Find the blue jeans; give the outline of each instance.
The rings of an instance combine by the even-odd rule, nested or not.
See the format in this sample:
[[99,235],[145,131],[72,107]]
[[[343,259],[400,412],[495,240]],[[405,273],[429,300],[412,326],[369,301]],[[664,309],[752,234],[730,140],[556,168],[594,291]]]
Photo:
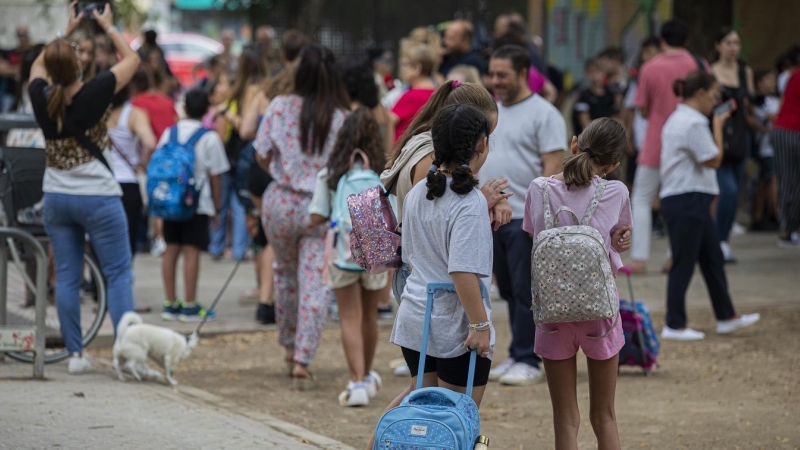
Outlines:
[[219,214],[219,227],[210,229],[210,238],[209,253],[213,256],[217,257],[222,256],[226,246],[227,228],[228,215],[232,213],[232,246],[233,256],[235,260],[243,260],[247,249],[249,239],[246,222],[246,213],[244,208],[240,202],[236,191],[234,181],[230,173],[226,173],[221,176],[222,194],[222,208]]
[[44,225],[53,248],[56,270],[56,301],[62,336],[70,353],[82,353],[82,335],[80,321],[80,289],[83,277],[85,240],[87,232],[106,282],[108,305],[115,331],[123,314],[133,309],[132,260],[128,237],[127,221],[121,199],[117,196],[97,196],[44,193]]
[[739,196],[743,183],[746,160],[733,164],[727,163],[721,165],[717,171],[717,176],[720,192],[717,207],[716,216],[716,220],[719,237],[721,241],[727,242],[736,217],[736,213],[738,208]]

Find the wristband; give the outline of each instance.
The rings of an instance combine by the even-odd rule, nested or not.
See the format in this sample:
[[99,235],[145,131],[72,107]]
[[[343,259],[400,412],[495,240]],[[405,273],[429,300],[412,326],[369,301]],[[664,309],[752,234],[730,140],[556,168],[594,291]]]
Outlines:
[[469,329],[475,331],[484,331],[489,329],[491,325],[491,322],[487,320],[487,321],[476,323],[472,323],[468,324]]

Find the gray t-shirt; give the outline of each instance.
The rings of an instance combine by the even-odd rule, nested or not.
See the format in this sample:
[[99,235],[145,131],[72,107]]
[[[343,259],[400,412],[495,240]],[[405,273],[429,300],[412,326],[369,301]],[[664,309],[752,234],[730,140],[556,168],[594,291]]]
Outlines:
[[695,109],[680,103],[677,108],[667,120],[662,130],[662,148],[660,172],[661,178],[660,198],[689,193],[704,193],[718,196],[719,190],[715,169],[703,166],[704,163],[716,157],[720,153],[709,127],[709,119]]
[[543,175],[542,154],[565,150],[567,143],[566,123],[559,110],[538,94],[534,95],[516,104],[509,106],[498,104],[498,123],[490,138],[489,155],[479,175],[482,183],[491,178],[508,178],[510,186],[507,190],[514,194],[509,200],[513,219],[520,219],[524,217],[525,196],[531,181]]
[[[421,340],[427,300],[427,283],[432,282],[452,282],[451,272],[476,273],[488,291],[491,278],[493,255],[492,234],[485,197],[476,189],[464,196],[457,195],[448,186],[443,197],[427,201],[427,181],[417,184],[407,195],[404,202],[405,216],[403,227],[403,261],[411,266],[412,271],[405,288],[390,339],[393,344],[421,352]],[[463,344],[467,337],[469,321],[456,293],[440,292],[434,296],[431,325],[427,355],[439,358],[454,358],[468,352]],[[483,298],[487,316],[491,321],[491,304],[489,298]],[[491,328],[491,344],[494,345],[495,333]]]

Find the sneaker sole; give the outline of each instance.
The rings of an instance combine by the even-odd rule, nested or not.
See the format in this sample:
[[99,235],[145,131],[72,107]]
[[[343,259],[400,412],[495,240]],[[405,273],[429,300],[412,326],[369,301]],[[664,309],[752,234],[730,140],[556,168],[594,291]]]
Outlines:
[[537,377],[537,378],[521,380],[503,380],[502,378],[499,380],[500,384],[508,386],[530,386],[544,381],[544,377]]
[[704,340],[706,336],[698,337],[693,337],[689,338],[683,337],[679,337],[663,336],[662,334],[661,338],[662,340],[679,341],[697,341]]
[[[203,321],[203,317],[197,316],[179,316],[178,320],[183,323],[198,323]],[[213,321],[217,318],[211,317],[209,317],[206,321],[208,322]]]
[[160,317],[161,317],[162,321],[175,321],[177,318],[177,316],[171,313],[162,313]]

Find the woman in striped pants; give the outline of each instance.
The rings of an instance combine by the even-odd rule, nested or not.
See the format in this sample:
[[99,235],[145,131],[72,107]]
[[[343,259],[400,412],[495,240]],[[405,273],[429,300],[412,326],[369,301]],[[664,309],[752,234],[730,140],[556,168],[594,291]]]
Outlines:
[[779,199],[781,220],[778,247],[800,249],[800,237],[797,232],[800,227],[800,67],[791,76],[785,91],[781,109],[775,122],[772,137],[775,154],[776,172],[779,185]]

